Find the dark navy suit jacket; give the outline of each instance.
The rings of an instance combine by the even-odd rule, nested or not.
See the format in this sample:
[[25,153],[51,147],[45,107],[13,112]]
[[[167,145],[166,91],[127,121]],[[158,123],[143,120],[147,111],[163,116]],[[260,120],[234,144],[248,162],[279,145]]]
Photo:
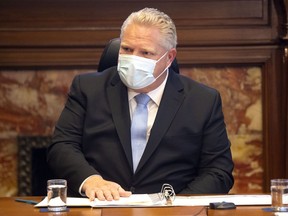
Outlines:
[[230,148],[230,143],[227,136],[219,93],[214,89],[210,88],[185,77],[170,71],[163,95],[147,146],[135,174],[132,168],[132,157],[130,137],[130,118],[127,91],[126,86],[121,82],[115,66],[105,71],[79,75],[74,78],[65,107],[57,123],[51,144],[48,149],[48,162],[57,177],[67,179],[70,195],[79,195],[78,190],[84,179],[93,174],[100,174],[104,179],[116,182],[126,190],[130,190],[134,193],[152,193],[159,192],[163,183],[168,183],[172,185],[176,193],[195,194],[227,193],[233,185],[233,178],[232,174],[233,166]]

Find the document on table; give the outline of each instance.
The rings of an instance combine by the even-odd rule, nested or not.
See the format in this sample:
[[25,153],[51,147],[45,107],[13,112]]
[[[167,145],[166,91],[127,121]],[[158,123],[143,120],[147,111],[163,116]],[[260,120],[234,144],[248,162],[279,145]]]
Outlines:
[[[163,202],[161,201],[160,196],[156,193],[154,194],[134,194],[129,197],[122,197],[118,200],[108,201],[101,201],[97,199],[93,201],[91,201],[87,198],[83,198],[69,197],[67,199],[67,206],[74,207],[88,206],[93,207],[133,207],[162,206]],[[47,205],[47,197],[44,199],[39,203],[34,206],[36,207],[46,207]]]
[[[116,201],[100,201],[97,199],[91,202],[88,198],[67,197],[67,206],[74,207],[86,206],[89,207],[163,207],[167,206],[165,201],[160,199],[159,194],[134,194],[129,197],[122,197]],[[176,196],[175,200],[173,201],[172,206],[208,206],[212,202],[232,202],[236,205],[271,205],[271,195],[212,195],[210,196]],[[47,198],[46,198],[39,203],[34,206],[36,207],[47,207]]]
[[271,195],[212,195],[210,196],[176,196],[176,198],[173,203],[173,205],[178,206],[209,206],[210,203],[215,202],[232,202],[236,205],[271,205]]

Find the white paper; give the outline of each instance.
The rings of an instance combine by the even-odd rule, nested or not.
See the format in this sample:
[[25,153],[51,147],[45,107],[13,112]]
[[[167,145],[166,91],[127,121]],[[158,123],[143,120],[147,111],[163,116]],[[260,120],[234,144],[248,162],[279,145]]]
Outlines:
[[271,196],[269,195],[213,195],[211,196],[176,196],[176,198],[173,203],[173,205],[178,206],[208,206],[212,202],[232,202],[236,205],[271,205]]
[[[84,206],[97,207],[119,207],[140,206],[138,207],[145,206],[157,206],[162,205],[162,203],[158,198],[156,202],[155,200],[150,197],[154,197],[153,196],[146,194],[134,194],[129,197],[122,197],[118,200],[108,201],[101,201],[97,199],[91,202],[88,198],[84,198],[68,197],[67,200],[67,206],[76,207]],[[39,203],[34,206],[36,207],[46,207],[47,205],[47,197]]]
[[[208,206],[212,202],[232,202],[236,205],[271,205],[271,195],[213,195],[211,196],[177,196],[173,202],[172,206]],[[165,202],[151,198],[153,196],[146,194],[134,194],[129,197],[122,197],[116,201],[100,201],[97,199],[91,202],[88,198],[84,198],[68,197],[67,200],[67,206],[76,207],[84,206],[91,207],[140,207],[147,206],[151,207],[155,206],[159,207],[160,206],[166,207]],[[47,207],[47,198],[46,198],[34,207]]]
[[100,201],[97,199],[95,199],[95,201],[91,203],[91,206],[96,207],[104,207],[111,206],[109,207],[115,206],[119,207],[120,206],[125,207],[134,206],[138,207],[139,206],[160,206],[164,204],[159,200],[160,199],[154,200],[150,198],[152,197],[147,194],[135,194],[128,197],[122,197],[118,200],[108,201]]

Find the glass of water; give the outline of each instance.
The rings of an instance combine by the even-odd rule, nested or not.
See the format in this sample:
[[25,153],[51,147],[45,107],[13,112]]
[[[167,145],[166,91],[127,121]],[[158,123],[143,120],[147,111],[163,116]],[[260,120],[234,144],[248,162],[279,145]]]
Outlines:
[[47,192],[48,204],[47,202],[48,210],[51,211],[66,211],[67,205],[67,181],[63,179],[52,179],[47,181]]
[[271,192],[272,204],[272,208],[274,211],[278,211],[280,212],[284,211],[287,212],[288,210],[288,179],[272,179],[271,182]]

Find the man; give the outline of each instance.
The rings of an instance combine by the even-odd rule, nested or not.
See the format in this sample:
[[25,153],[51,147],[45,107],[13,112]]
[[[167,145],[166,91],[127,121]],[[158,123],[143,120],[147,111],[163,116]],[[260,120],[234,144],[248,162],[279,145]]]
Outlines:
[[[176,193],[195,194],[227,193],[233,185],[233,179],[232,175],[233,165],[230,148],[230,143],[227,137],[219,92],[168,70],[176,55],[177,38],[175,25],[167,15],[155,9],[146,8],[130,15],[123,24],[120,37],[121,43],[119,54],[118,67],[112,67],[100,73],[81,74],[75,77],[72,84],[67,102],[56,126],[52,142],[48,150],[48,162],[57,177],[67,179],[71,195],[86,194],[92,201],[96,197],[101,200],[116,200],[134,193],[152,193],[159,192],[164,182],[172,185]],[[146,115],[145,120],[132,121],[139,117],[134,117],[139,103],[135,96],[140,93],[144,93],[149,96],[147,105],[143,105]],[[144,122],[145,128],[145,135],[141,137],[136,128]],[[138,140],[144,140],[145,144],[136,146],[134,138],[138,132]]]

